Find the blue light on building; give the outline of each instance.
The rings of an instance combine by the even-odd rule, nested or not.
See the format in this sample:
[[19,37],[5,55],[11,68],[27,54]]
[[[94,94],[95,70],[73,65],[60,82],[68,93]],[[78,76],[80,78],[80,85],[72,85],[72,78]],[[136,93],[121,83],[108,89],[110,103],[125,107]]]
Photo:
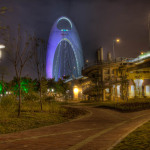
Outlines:
[[74,25],[70,19],[66,17],[60,17],[54,24],[51,31],[48,43],[47,53],[46,68],[46,72],[47,78],[55,78],[56,81],[60,78],[64,76],[70,76],[70,78],[79,78],[77,77],[81,76],[81,72],[83,65],[83,55],[79,37],[76,29]]

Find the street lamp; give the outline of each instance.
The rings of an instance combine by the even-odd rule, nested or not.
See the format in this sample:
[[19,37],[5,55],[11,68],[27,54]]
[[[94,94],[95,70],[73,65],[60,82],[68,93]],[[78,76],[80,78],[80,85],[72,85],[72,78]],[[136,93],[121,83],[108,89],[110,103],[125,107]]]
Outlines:
[[119,43],[120,41],[120,39],[118,38],[114,40],[113,41],[113,54],[114,60],[116,56],[115,55],[115,43]]
[[150,13],[148,16],[148,31],[149,33],[148,32],[149,38],[149,49],[150,47]]
[[4,49],[5,47],[5,46],[0,44],[0,58],[1,60],[2,56],[2,50],[1,49]]

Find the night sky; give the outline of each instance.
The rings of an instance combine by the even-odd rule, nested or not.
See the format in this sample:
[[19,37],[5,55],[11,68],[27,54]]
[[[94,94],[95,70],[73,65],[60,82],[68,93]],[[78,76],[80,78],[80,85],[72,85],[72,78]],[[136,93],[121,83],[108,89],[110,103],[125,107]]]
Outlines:
[[148,51],[148,14],[150,14],[150,0],[0,0],[0,6],[7,6],[9,10],[4,17],[0,17],[0,19],[3,23],[12,27],[12,29],[17,29],[17,25],[21,24],[23,29],[31,33],[35,32],[38,36],[48,41],[48,39],[52,25],[60,16],[67,16],[72,20],[76,27],[78,31],[83,49],[84,57],[90,61],[94,60],[95,56],[95,52],[97,48],[101,46],[104,48],[104,53],[106,57],[107,51],[112,52],[113,39],[119,37],[121,40],[121,42],[115,46],[116,57],[137,57],[141,51]]

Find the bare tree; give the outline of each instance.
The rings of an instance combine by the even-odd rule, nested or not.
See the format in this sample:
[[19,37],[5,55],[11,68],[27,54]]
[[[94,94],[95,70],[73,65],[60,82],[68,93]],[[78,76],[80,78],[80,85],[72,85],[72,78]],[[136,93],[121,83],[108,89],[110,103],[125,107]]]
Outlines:
[[33,65],[33,67],[32,65],[34,71],[36,72],[39,83],[40,99],[41,110],[43,109],[42,106],[42,87],[43,85],[42,86],[43,81],[42,83],[42,78],[43,78],[45,74],[46,54],[45,49],[46,51],[45,41],[41,39],[36,37],[35,35],[32,39],[32,45],[33,55],[31,60]]
[[[0,16],[5,16],[3,15],[7,12],[5,11],[8,11],[8,8],[4,6],[0,6]],[[5,26],[0,25],[0,29],[1,31],[1,29],[5,29]],[[2,23],[1,19],[0,21],[0,24]],[[1,0],[0,1],[1,3]]]
[[0,77],[1,81],[0,79],[2,86],[2,94],[4,97],[4,94],[6,87],[4,79],[4,77],[7,73],[7,72],[6,68],[0,65]]
[[31,45],[30,43],[31,39],[29,35],[26,33],[23,37],[23,33],[21,33],[20,24],[18,27],[16,38],[11,38],[13,37],[10,28],[8,28],[7,33],[5,39],[6,50],[8,58],[8,59],[14,67],[17,80],[19,93],[19,97],[18,112],[18,116],[20,116],[21,110],[21,77],[23,69],[27,62],[30,58],[32,55],[31,49]]

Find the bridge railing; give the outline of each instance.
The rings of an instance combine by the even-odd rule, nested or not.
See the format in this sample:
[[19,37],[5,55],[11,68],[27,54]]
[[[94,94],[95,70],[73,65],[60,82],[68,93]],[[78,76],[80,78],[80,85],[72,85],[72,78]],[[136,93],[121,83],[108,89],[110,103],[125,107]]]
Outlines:
[[116,63],[122,63],[127,61],[119,60],[113,60],[109,61],[107,60],[103,60],[105,61],[97,62],[86,63],[82,69],[83,70],[89,67],[98,65],[102,65]]

